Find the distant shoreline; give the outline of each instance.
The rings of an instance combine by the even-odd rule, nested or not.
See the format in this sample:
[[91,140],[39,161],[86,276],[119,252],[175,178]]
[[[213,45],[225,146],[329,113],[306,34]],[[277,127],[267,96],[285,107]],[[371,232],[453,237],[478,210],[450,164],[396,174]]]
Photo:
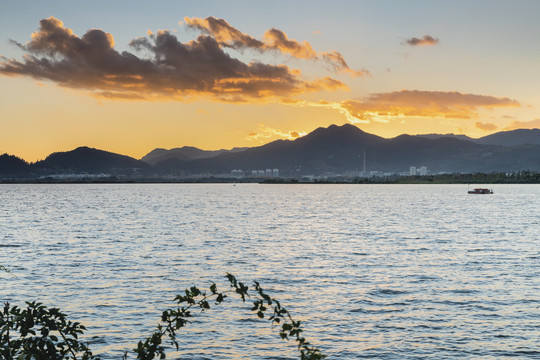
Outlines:
[[0,184],[174,184],[186,184],[237,183],[280,184],[540,184],[540,172],[523,171],[515,173],[500,173],[444,174],[432,175],[369,177],[343,178],[338,176],[332,177],[272,178],[243,178],[215,177],[174,179],[152,178],[118,178],[114,177],[104,178],[92,178],[60,179],[51,177],[41,178],[8,178],[0,179]]

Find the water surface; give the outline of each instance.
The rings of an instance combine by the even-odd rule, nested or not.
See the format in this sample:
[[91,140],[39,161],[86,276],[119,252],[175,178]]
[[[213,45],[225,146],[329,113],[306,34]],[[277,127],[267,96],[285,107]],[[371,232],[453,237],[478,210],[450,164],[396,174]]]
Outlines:
[[[465,185],[291,185],[223,184],[124,184],[120,185],[0,185],[0,262],[15,275],[0,274],[0,300],[22,305],[25,300],[35,300],[63,309],[72,319],[86,324],[91,348],[105,359],[119,359],[123,351],[134,347],[138,340],[151,334],[161,314],[180,290],[193,285],[208,287],[213,280],[224,289],[223,275],[228,271],[247,283],[257,280],[304,324],[306,336],[332,359],[465,359],[540,358],[540,185],[494,185],[494,195],[468,195]],[[250,305],[233,300],[200,316],[182,332],[182,351],[171,358],[196,359],[298,359],[294,344],[281,341],[275,329],[249,312]]]

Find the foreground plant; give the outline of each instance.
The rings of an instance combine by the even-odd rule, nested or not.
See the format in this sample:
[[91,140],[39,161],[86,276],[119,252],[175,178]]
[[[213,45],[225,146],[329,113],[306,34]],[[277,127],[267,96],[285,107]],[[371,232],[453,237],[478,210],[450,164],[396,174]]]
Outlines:
[[85,360],[96,359],[86,345],[78,340],[79,334],[83,334],[84,326],[79,323],[68,321],[65,314],[56,308],[48,308],[37,302],[27,302],[27,307],[23,309],[5,302],[0,321],[0,358],[6,360],[19,359],[23,360],[68,359],[81,359]]
[[[140,342],[132,352],[138,360],[166,359],[166,348],[163,342],[170,342],[178,352],[180,348],[177,338],[177,331],[188,324],[193,316],[192,311],[197,310],[202,312],[210,310],[211,306],[222,304],[226,298],[236,296],[245,302],[249,299],[254,303],[251,309],[260,319],[266,318],[278,330],[280,337],[285,340],[295,340],[301,360],[317,360],[326,358],[318,348],[312,346],[302,335],[301,322],[293,320],[292,316],[278,301],[265,293],[258,282],[254,282],[252,291],[232,275],[227,273],[226,277],[230,285],[229,289],[223,292],[218,292],[216,284],[212,284],[206,292],[194,286],[185,290],[183,294],[177,295],[175,301],[178,306],[174,309],[168,309],[163,312],[156,331],[146,339]],[[48,309],[38,302],[26,303],[28,308],[22,309],[5,304],[0,321],[0,358],[8,360],[20,359],[25,360],[68,360],[98,360],[86,345],[78,340],[78,336],[86,329],[81,324],[68,321],[65,315],[55,308]],[[124,354],[124,359],[129,359],[127,350]]]

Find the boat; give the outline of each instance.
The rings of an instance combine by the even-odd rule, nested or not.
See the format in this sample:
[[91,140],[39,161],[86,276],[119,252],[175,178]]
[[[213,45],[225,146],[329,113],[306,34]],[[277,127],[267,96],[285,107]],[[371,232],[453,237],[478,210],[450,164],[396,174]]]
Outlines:
[[472,190],[470,190],[469,189],[468,194],[493,194],[493,190],[492,189],[484,188],[476,188]]

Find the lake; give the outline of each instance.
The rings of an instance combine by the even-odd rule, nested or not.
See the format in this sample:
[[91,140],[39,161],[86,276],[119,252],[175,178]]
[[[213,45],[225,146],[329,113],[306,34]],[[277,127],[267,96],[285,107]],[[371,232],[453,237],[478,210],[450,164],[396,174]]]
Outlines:
[[[0,273],[0,300],[23,306],[25,300],[38,300],[50,307],[58,307],[88,328],[85,337],[94,353],[105,359],[120,359],[123,351],[135,348],[137,341],[153,333],[162,311],[173,305],[175,295],[191,285],[208,288],[215,281],[221,290],[226,290],[226,271],[248,284],[255,280],[292,313],[295,319],[302,320],[306,338],[332,359],[540,359],[540,185],[493,185],[494,195],[467,195],[467,185],[302,185],[222,184],[29,184],[0,186],[0,263],[13,273]],[[195,314],[194,322],[181,331],[181,351],[167,358],[188,359],[299,359],[294,343],[280,340],[277,329],[250,312],[251,305],[232,298],[203,314]]]

